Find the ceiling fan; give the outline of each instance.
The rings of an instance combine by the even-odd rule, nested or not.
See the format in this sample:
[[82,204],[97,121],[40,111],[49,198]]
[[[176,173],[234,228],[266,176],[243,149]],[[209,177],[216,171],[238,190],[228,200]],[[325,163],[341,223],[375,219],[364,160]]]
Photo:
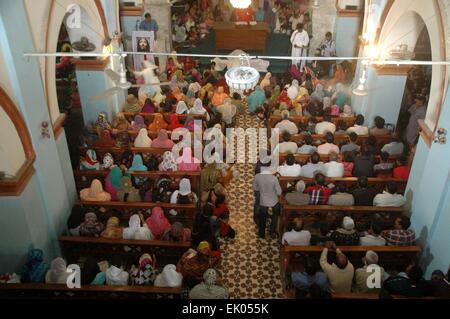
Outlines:
[[138,84],[133,84],[127,80],[126,75],[124,57],[127,55],[120,55],[120,66],[121,64],[120,72],[116,72],[111,69],[106,69],[105,74],[114,82],[115,86],[109,89],[98,95],[90,97],[90,101],[94,102],[109,97],[113,96],[114,94],[122,92],[123,90],[127,90],[132,87],[147,88],[154,86],[168,85],[172,82],[161,82],[163,83],[158,82],[154,83]]

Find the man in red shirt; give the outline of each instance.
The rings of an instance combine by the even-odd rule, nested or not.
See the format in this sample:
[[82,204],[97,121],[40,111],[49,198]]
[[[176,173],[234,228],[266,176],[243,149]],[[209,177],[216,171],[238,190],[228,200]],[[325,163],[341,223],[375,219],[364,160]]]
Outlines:
[[310,204],[313,205],[326,205],[328,202],[329,197],[332,191],[332,190],[325,185],[325,175],[321,173],[317,173],[315,176],[315,185],[313,186],[309,186],[304,192],[310,195]]
[[254,21],[254,13],[250,5],[248,8],[244,9],[235,9],[235,21],[243,21],[247,22]]
[[403,179],[408,179],[410,172],[410,168],[407,164],[407,160],[406,156],[402,155],[397,160],[397,166],[393,171],[393,176],[394,178]]

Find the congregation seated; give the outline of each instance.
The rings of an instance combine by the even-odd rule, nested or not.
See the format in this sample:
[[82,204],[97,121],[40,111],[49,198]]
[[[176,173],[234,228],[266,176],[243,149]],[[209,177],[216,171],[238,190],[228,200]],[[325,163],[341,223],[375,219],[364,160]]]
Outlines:
[[349,135],[349,143],[345,144],[346,145],[341,146],[340,153],[351,152],[356,153],[360,151],[360,146],[356,143],[358,138],[358,134],[354,132],[351,132]]
[[303,166],[302,169],[302,176],[305,177],[310,178],[314,178],[315,173],[318,172],[325,174],[325,168],[324,164],[320,161],[320,155],[317,153],[313,153],[310,158],[310,162]]
[[228,299],[229,295],[228,289],[224,286],[218,285],[219,279],[218,273],[215,269],[211,268],[205,271],[203,275],[203,281],[192,288],[189,293],[189,299]]
[[333,133],[329,132],[327,132],[325,138],[325,143],[318,146],[317,151],[319,154],[323,155],[327,155],[331,153],[332,152],[339,154],[339,148],[338,146],[334,144],[334,137]]
[[355,228],[355,224],[352,218],[347,216],[343,218],[342,227],[338,228],[331,234],[330,238],[336,245],[341,246],[354,246],[359,245],[360,238],[358,233]]
[[354,204],[357,206],[371,206],[373,205],[373,201],[375,197],[377,194],[377,190],[374,188],[369,186],[368,178],[366,176],[362,176],[358,178],[357,188],[352,191],[352,193],[354,200]]
[[381,234],[383,230],[383,228],[381,224],[375,221],[374,220],[371,224],[369,229],[366,235],[362,237],[360,237],[360,245],[363,246],[385,246],[386,244],[386,239],[383,238]]
[[283,132],[282,136],[283,142],[279,143],[277,147],[278,147],[278,151],[281,153],[288,153],[295,154],[297,151],[298,147],[296,143],[291,141],[291,136],[289,132]]
[[[324,248],[320,257],[320,265],[323,271],[326,275],[328,279],[331,292],[351,292],[354,274],[354,268],[351,262],[347,259],[346,255],[342,253],[340,249],[332,242],[327,242]],[[336,251],[336,260],[334,263],[330,264],[327,259],[328,255],[328,251],[332,249]]]
[[282,165],[279,166],[277,170],[280,175],[280,176],[284,176],[297,177],[302,175],[302,168],[300,164],[295,163],[295,158],[293,154],[288,154],[286,157],[286,162]]
[[[377,293],[381,291],[381,287],[382,281],[385,277],[385,273],[383,267],[379,266],[378,263],[379,258],[377,253],[373,251],[368,250],[363,258],[364,266],[355,270],[354,283],[352,288],[352,292],[359,293]],[[376,287],[376,285],[373,287],[369,287],[368,283],[369,283],[370,277],[375,271],[368,269],[369,266],[372,269],[378,269],[380,278],[380,287]]]
[[310,246],[311,234],[308,230],[303,230],[303,220],[297,216],[292,222],[289,228],[292,230],[284,233],[281,241],[283,245],[300,246]]
[[310,196],[309,194],[305,194],[304,191],[306,186],[304,181],[302,180],[301,180],[296,183],[295,187],[290,187],[294,189],[288,189],[288,191],[285,197],[287,204],[292,205],[308,205],[310,201]]
[[403,195],[397,193],[398,188],[398,184],[395,182],[391,181],[386,184],[386,187],[382,194],[378,194],[376,195],[373,201],[373,205],[375,206],[388,207],[400,207],[404,205],[406,201]]
[[378,116],[376,116],[374,120],[375,128],[374,126],[371,130],[370,128],[370,134],[374,136],[382,136],[387,135],[391,133],[386,127],[385,129],[385,121],[382,117]]
[[325,175],[321,173],[316,173],[314,177],[315,182],[314,185],[312,185],[306,188],[305,193],[309,194],[310,196],[310,204],[313,205],[326,205],[331,194],[332,190],[325,185]]
[[339,158],[338,153],[332,152],[330,153],[329,154],[329,160],[328,162],[324,164],[325,172],[326,177],[332,178],[336,178],[343,177],[344,175],[344,164],[339,162],[338,161]]
[[331,115],[327,114],[326,113],[323,117],[323,121],[316,124],[315,125],[315,134],[323,135],[324,134],[329,133],[334,134],[336,130],[336,126],[335,124],[331,122]]
[[289,119],[289,112],[286,110],[281,113],[281,116],[282,120],[274,126],[280,130],[280,134],[282,134],[285,132],[287,132],[292,135],[298,133],[298,128],[296,124],[290,120]]
[[365,176],[368,177],[373,177],[374,175],[373,171],[374,165],[374,157],[366,146],[363,146],[361,149],[360,154],[355,157],[352,175],[355,177]]
[[354,204],[354,198],[352,194],[348,193],[348,191],[347,187],[344,183],[340,183],[336,185],[337,192],[329,196],[328,205],[333,206],[353,206]]
[[309,134],[307,134],[304,139],[304,143],[302,146],[298,148],[297,153],[300,154],[306,154],[310,155],[316,152],[317,152],[317,147],[313,145],[313,137]]
[[354,126],[347,129],[347,133],[349,134],[351,133],[355,133],[358,135],[369,135],[369,131],[368,127],[364,126],[363,125],[365,120],[363,115],[359,114],[360,115],[357,115]]
[[409,218],[405,216],[397,217],[394,222],[393,229],[384,230],[380,235],[385,239],[388,246],[411,246],[415,244],[416,236],[414,230],[410,229],[411,223]]
[[401,272],[395,276],[393,276],[384,281],[383,288],[389,293],[394,295],[398,295],[408,297],[421,297],[430,296],[432,293],[431,285],[429,281],[425,281],[423,278],[423,270],[419,266],[415,265],[409,265],[404,272]]
[[404,146],[403,142],[401,142],[399,138],[394,138],[390,143],[386,144],[381,148],[381,152],[386,152],[391,156],[396,156],[400,155],[404,153]]
[[407,160],[406,156],[402,155],[396,160],[396,166],[393,170],[392,175],[394,178],[403,179],[408,179],[409,177],[410,172],[410,168],[407,164]]
[[380,158],[381,160],[379,164],[375,164],[373,169],[376,176],[392,176],[392,175],[394,164],[389,161],[390,154],[384,151],[380,153]]

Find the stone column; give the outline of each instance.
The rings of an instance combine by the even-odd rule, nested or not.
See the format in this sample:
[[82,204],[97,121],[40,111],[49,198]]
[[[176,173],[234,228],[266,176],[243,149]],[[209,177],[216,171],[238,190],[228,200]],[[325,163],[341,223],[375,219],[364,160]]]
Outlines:
[[[171,8],[171,4],[169,4],[167,0],[144,0],[144,12],[150,12],[153,19],[155,19],[159,26],[159,30],[157,33],[157,44],[158,52],[171,52],[172,48],[172,31]],[[165,68],[167,57],[161,56],[159,58],[160,69],[164,70]]]

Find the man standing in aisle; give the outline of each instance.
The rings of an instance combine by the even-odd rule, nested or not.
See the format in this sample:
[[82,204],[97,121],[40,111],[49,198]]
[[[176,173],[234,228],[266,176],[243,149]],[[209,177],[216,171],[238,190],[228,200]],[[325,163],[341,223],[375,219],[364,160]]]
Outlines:
[[[292,45],[292,57],[306,57],[309,43],[309,37],[308,33],[304,29],[302,22],[297,25],[297,30],[293,32],[291,36],[290,41]],[[306,64],[306,60],[292,59],[292,63],[297,65],[300,64],[299,68],[300,72]]]

